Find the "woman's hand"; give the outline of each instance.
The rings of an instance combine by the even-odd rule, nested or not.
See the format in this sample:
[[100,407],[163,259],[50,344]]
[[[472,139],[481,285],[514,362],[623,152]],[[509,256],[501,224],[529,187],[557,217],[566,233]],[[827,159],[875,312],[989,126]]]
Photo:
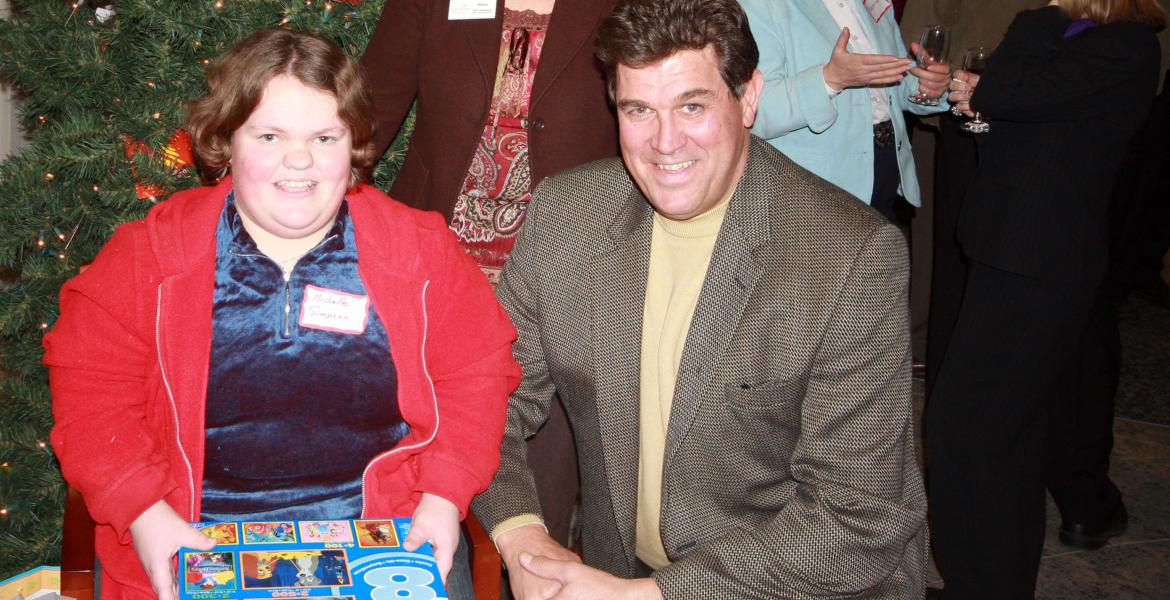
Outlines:
[[[929,98],[939,98],[947,92],[951,77],[951,65],[944,60],[928,60],[926,68],[915,66],[910,69],[910,73],[919,78],[919,91]],[[917,42],[912,42],[910,47],[912,54],[916,57],[920,57],[926,52]]]
[[979,75],[963,70],[956,70],[952,76],[951,90],[948,96],[948,100],[954,109],[968,117],[974,117],[974,113],[971,109],[969,102],[980,78]]
[[216,544],[215,540],[200,533],[181,517],[163,500],[159,500],[140,515],[129,527],[134,548],[147,574],[158,600],[177,600],[177,586],[172,561],[180,546],[200,550],[211,550]]
[[411,527],[403,544],[404,550],[415,551],[423,544],[428,542],[432,545],[438,569],[445,586],[453,561],[453,557],[460,540],[459,519],[459,510],[453,503],[442,497],[424,492],[414,514]]
[[850,34],[849,29],[844,27],[833,49],[828,63],[823,68],[823,75],[826,83],[835,90],[843,90],[848,88],[890,84],[900,81],[915,63],[904,57],[889,55],[851,53],[848,49]]

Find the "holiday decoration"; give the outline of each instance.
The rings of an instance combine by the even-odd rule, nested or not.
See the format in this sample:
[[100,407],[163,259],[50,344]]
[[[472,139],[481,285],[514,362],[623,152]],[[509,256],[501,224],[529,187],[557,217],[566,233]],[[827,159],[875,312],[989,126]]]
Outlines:
[[[58,560],[64,487],[49,439],[52,417],[41,339],[56,321],[57,297],[62,283],[88,263],[120,224],[140,216],[171,193],[200,184],[189,142],[182,131],[185,103],[203,93],[207,66],[239,39],[253,31],[279,25],[320,32],[356,57],[364,48],[385,0],[106,0],[9,0],[10,15],[0,20],[0,76],[10,84],[18,101],[27,147],[0,163],[0,225],[5,233],[0,238],[0,406],[0,580]],[[374,182],[385,189],[392,180],[406,143],[401,138],[374,171]]]
[[156,158],[175,175],[181,177],[185,175],[184,168],[195,163],[191,150],[189,133],[180,129],[172,135],[165,146],[161,149],[160,156],[155,157],[155,152],[144,142],[125,137],[124,142],[126,149],[127,158],[131,159],[131,174],[136,180],[135,184],[136,196],[141,200],[149,200],[153,201],[165,197],[168,193],[167,188],[161,185],[149,183],[144,183],[138,180],[137,170],[133,161],[137,155],[142,154],[149,158]]

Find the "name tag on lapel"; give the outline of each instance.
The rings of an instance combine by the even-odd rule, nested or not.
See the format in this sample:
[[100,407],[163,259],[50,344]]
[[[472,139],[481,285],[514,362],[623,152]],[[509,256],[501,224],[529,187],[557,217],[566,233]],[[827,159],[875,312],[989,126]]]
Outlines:
[[303,327],[352,335],[359,335],[365,332],[368,320],[369,297],[319,287],[311,285],[306,285],[298,324]]
[[495,19],[496,0],[449,0],[448,20]]
[[878,23],[892,8],[892,4],[891,0],[862,0],[865,7],[875,23]]

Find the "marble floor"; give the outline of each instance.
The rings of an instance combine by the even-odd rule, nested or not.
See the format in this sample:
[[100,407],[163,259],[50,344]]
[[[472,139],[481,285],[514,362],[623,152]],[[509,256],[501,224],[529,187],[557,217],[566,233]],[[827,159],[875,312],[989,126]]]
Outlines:
[[[1060,521],[1055,507],[1050,500],[1048,530],[1035,596],[1037,600],[1170,600],[1170,426],[1119,418],[1115,423],[1115,445],[1111,466],[1112,478],[1123,492],[1129,515],[1129,527],[1126,533],[1114,539],[1097,551],[1084,551],[1062,545],[1057,538]],[[941,580],[933,568],[928,585],[940,588]]]
[[1116,538],[1097,551],[1083,551],[1061,545],[1057,539],[1059,520],[1055,507],[1049,502],[1048,532],[1038,580],[1036,598],[1040,600],[1111,600],[1170,599],[1170,426],[1119,418],[1115,423],[1115,445],[1111,466],[1111,475],[1123,493],[1129,514],[1129,527],[1126,533]]
[[[1047,534],[1035,596],[1037,600],[1170,600],[1170,311],[1131,294],[1131,299],[1116,306],[1122,345],[1122,362],[1119,388],[1116,401],[1115,442],[1111,463],[1111,477],[1122,492],[1129,513],[1129,526],[1126,533],[1110,540],[1106,546],[1096,551],[1084,551],[1062,545],[1058,540],[1059,516],[1054,504],[1049,500]],[[922,381],[915,380],[915,403],[920,412],[922,404]],[[937,573],[932,571],[931,586],[942,586]],[[1170,258],[1168,254],[1164,279],[1170,283]]]

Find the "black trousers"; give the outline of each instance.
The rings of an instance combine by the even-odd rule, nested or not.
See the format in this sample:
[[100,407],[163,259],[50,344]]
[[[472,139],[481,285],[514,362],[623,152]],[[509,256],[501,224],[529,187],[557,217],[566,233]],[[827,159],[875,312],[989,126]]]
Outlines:
[[948,113],[940,114],[936,150],[931,290],[930,311],[928,319],[926,380],[928,393],[938,375],[961,306],[967,275],[967,260],[963,254],[956,237],[959,217],[967,189],[979,160],[974,135],[960,131],[961,120]]
[[[1097,396],[1080,393],[1091,378],[1081,372],[1082,359],[1097,364],[1102,360],[1083,349],[1103,347],[1098,318],[1100,293],[1096,286],[1056,283],[1022,276],[973,261],[969,266],[961,307],[926,410],[930,513],[936,562],[944,580],[947,599],[1032,599],[1045,530],[1045,488],[1051,486],[1059,502],[1069,506],[1091,506],[1093,511],[1116,499],[1083,481],[1107,479],[1112,420]],[[1085,445],[1083,439],[1100,439],[1103,430],[1108,438],[1101,466],[1101,443]]]
[[1121,346],[1115,311],[1108,289],[1103,287],[1095,295],[1093,309],[1082,330],[1074,371],[1063,378],[1058,409],[1051,412],[1052,429],[1049,458],[1048,488],[1064,521],[1096,525],[1104,523],[1121,500],[1121,493],[1109,477],[1110,456],[1114,441],[1113,432],[1114,409],[1120,374]]
[[874,182],[871,194],[870,205],[894,224],[900,224],[907,220],[902,213],[909,207],[905,201],[899,193],[900,177],[894,138],[890,137],[884,145],[874,141]]

